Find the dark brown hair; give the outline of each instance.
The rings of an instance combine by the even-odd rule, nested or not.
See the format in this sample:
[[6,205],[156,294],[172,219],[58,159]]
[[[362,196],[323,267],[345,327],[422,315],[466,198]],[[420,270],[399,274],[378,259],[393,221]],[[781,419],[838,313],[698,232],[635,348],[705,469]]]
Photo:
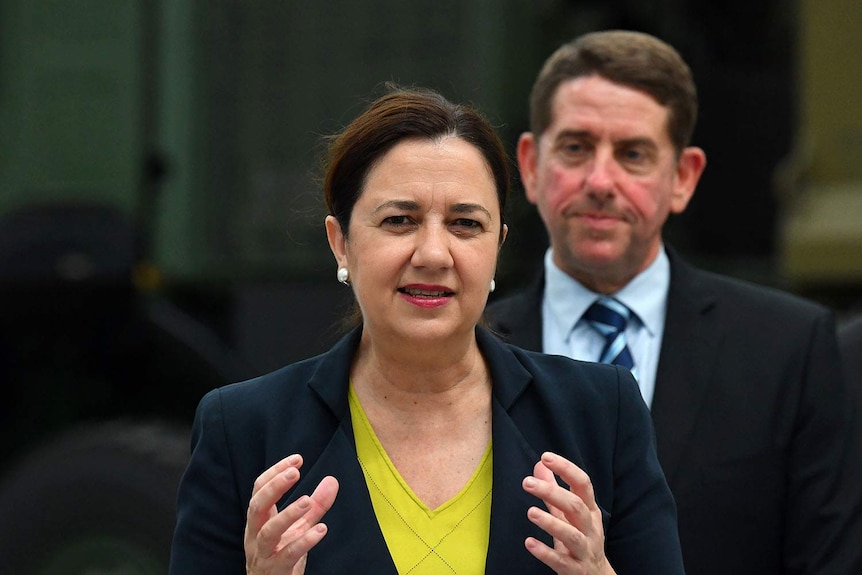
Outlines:
[[406,139],[421,139],[434,140],[449,136],[457,137],[475,146],[482,154],[494,179],[502,221],[500,235],[502,241],[504,214],[510,179],[508,159],[503,145],[491,124],[474,108],[465,105],[453,104],[434,90],[419,88],[407,89],[390,86],[388,93],[376,100],[341,132],[330,140],[325,168],[323,188],[327,209],[338,221],[346,238],[352,211],[363,189],[367,175],[376,162],[395,145]]
[[697,117],[698,101],[696,88],[689,68],[674,48],[659,39],[644,33],[628,31],[604,31],[585,34],[559,48],[546,61],[533,86],[530,98],[530,129],[538,139],[552,122],[552,101],[560,85],[566,81],[585,76],[597,75],[614,83],[639,90],[649,95],[668,110],[668,134],[678,155],[690,142]]

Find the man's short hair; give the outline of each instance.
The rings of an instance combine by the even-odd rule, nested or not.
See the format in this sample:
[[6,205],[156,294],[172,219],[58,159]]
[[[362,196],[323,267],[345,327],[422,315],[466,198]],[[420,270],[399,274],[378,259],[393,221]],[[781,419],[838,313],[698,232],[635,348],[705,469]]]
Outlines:
[[530,98],[530,129],[538,139],[552,122],[552,101],[560,85],[572,79],[596,75],[612,82],[644,92],[668,109],[668,134],[678,154],[690,143],[697,117],[698,103],[696,88],[689,68],[674,47],[646,33],[616,30],[587,33],[562,46],[547,59],[533,86]]

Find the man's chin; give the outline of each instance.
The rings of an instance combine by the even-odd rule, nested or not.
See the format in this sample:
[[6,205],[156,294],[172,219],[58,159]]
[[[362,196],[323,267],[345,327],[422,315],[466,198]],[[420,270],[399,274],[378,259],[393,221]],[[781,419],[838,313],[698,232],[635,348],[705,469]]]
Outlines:
[[622,259],[623,253],[617,246],[605,245],[600,245],[584,249],[585,245],[573,253],[574,258],[583,267],[588,268],[603,269],[618,266]]

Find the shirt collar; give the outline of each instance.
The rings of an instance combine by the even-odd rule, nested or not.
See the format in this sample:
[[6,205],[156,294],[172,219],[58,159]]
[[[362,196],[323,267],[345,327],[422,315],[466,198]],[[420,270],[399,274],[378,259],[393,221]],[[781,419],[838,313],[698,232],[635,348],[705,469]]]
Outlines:
[[[645,327],[651,336],[655,335],[662,325],[670,279],[670,264],[663,244],[656,258],[649,266],[613,296],[633,311],[633,317]],[[545,278],[545,297],[560,334],[564,334],[567,341],[575,326],[589,306],[601,295],[585,287],[559,268],[554,264],[552,249],[548,248],[544,256]]]
[[662,245],[656,258],[651,264],[618,292],[613,296],[631,309],[651,336],[655,336],[663,323],[670,280],[670,267],[669,260],[663,245]]

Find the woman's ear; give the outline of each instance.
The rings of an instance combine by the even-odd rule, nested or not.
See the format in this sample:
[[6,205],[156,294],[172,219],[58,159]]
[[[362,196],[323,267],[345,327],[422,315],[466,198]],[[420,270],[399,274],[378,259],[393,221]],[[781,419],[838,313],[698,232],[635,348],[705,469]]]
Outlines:
[[337,219],[333,215],[328,215],[325,219],[325,227],[330,248],[339,267],[347,267],[347,260],[346,237]]

